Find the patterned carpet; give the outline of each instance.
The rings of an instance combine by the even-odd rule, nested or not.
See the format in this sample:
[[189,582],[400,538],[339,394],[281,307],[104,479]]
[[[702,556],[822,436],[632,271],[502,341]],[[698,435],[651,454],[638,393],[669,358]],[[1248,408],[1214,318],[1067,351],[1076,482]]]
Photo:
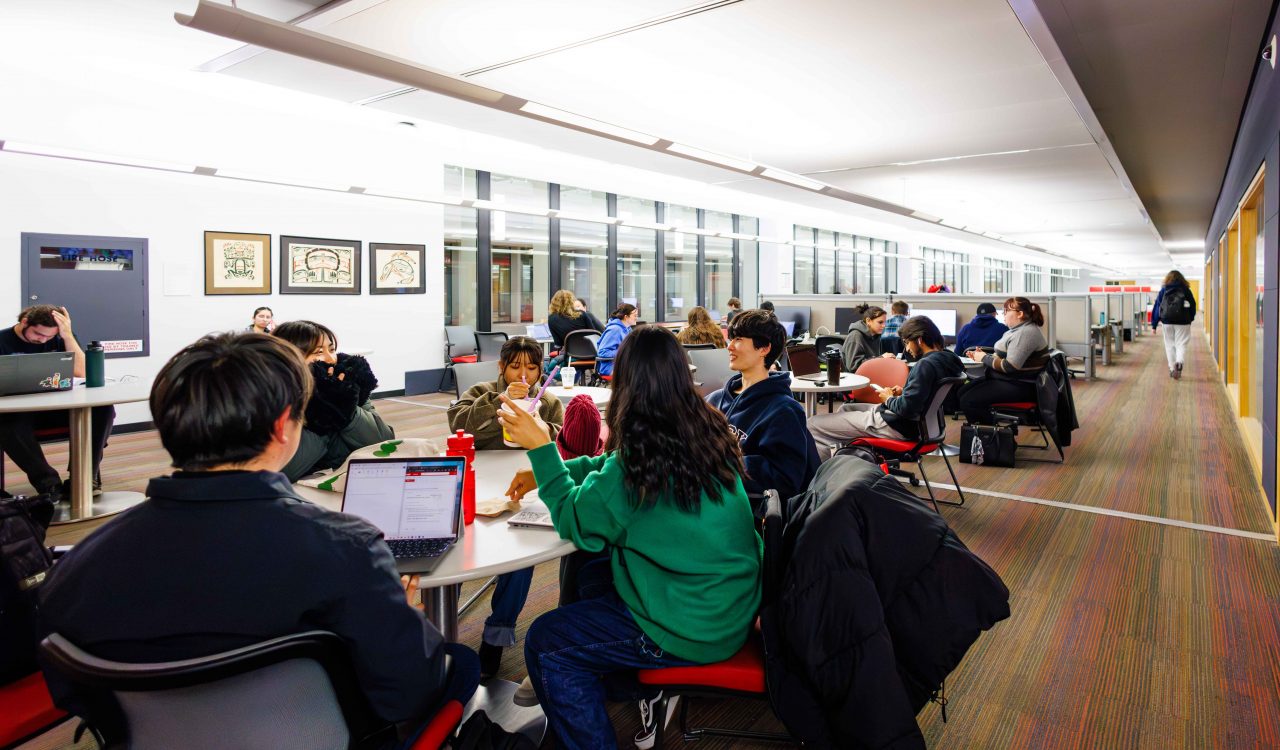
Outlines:
[[[998,571],[1012,592],[1012,617],[982,636],[947,682],[948,723],[931,704],[918,718],[930,748],[1280,748],[1280,555],[1276,543],[971,494],[967,506],[942,510],[965,543]],[[1178,383],[1168,378],[1158,337],[1135,340],[1097,382],[1073,381],[1081,425],[1064,465],[1023,463],[1013,470],[963,466],[957,471],[964,486],[1264,533],[1274,532],[1221,386],[1216,385],[1204,338],[1194,334],[1186,375]],[[165,460],[153,433],[115,437],[105,463],[108,485],[141,488],[148,474],[163,471]],[[774,730],[776,723],[759,702],[725,700],[695,704],[694,721]],[[442,409],[384,400],[377,407],[402,435],[444,435]],[[556,564],[538,566],[518,632],[557,601]],[[620,747],[628,748],[639,723],[634,706],[618,705],[611,709]],[[488,608],[484,599],[462,617],[461,641],[476,647]],[[517,680],[524,674],[520,648],[506,651],[501,676]],[[29,743],[30,748],[72,747],[68,727]],[[696,748],[765,748],[773,745],[706,739]],[[947,474],[939,460],[929,459],[930,475],[941,483]],[[404,399],[441,405],[446,396]],[[673,724],[667,746],[682,746]],[[66,539],[86,532],[63,527]]]

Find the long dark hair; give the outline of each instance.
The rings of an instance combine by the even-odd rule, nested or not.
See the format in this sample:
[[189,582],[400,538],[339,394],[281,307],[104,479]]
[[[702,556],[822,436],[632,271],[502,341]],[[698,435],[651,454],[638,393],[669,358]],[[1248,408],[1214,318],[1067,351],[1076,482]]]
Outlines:
[[639,326],[630,333],[619,348],[613,372],[612,393],[606,420],[609,430],[607,451],[617,451],[623,468],[623,482],[635,505],[652,505],[670,491],[678,508],[689,513],[698,510],[702,493],[717,501],[722,491],[732,489],[738,476],[745,473],[739,444],[723,414],[697,394],[684,351],[672,333],[660,326]]
[[277,327],[274,332],[274,336],[293,345],[302,352],[304,358],[310,355],[326,338],[336,350],[337,344],[336,336],[330,328],[316,322],[305,320],[287,322]]
[[886,311],[882,308],[877,306],[864,303],[854,307],[853,310],[859,317],[859,321],[873,320],[883,316],[887,315]]
[[611,318],[621,320],[637,310],[637,307],[628,303],[620,303],[611,316]]

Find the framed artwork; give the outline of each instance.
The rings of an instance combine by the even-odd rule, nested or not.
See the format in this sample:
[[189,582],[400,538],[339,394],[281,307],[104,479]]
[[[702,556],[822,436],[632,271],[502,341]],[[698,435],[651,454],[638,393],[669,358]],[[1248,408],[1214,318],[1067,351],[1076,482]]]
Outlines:
[[425,245],[392,244],[386,243],[369,243],[369,266],[370,294],[425,294],[425,279],[423,273],[425,262]]
[[267,234],[256,234],[206,231],[204,235],[205,251],[205,295],[262,295],[271,293],[271,236]]
[[361,294],[360,266],[362,242],[354,241],[287,236],[280,236],[280,294],[335,294],[357,295]]

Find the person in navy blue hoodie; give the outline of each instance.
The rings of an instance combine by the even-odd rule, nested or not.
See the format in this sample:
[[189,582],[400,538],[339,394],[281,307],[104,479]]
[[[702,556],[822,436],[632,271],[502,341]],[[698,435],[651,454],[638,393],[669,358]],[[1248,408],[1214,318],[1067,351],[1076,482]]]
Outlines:
[[978,306],[976,316],[962,327],[957,334],[955,344],[955,352],[962,353],[979,347],[992,347],[1008,331],[1008,327],[996,318],[996,307],[990,303],[983,303]]
[[597,346],[597,354],[599,358],[595,369],[599,376],[607,378],[611,376],[613,365],[613,361],[623,340],[635,325],[638,319],[639,311],[635,306],[627,303],[621,303],[614,312],[606,326]]
[[743,311],[735,316],[728,329],[728,351],[731,369],[737,372],[722,389],[711,394],[707,400],[724,414],[739,438],[747,474],[742,480],[748,493],[759,494],[774,488],[784,500],[805,491],[817,470],[820,462],[814,441],[807,427],[804,409],[792,396],[789,373],[769,373],[769,367],[781,356],[786,338],[785,330],[773,313],[759,309]]

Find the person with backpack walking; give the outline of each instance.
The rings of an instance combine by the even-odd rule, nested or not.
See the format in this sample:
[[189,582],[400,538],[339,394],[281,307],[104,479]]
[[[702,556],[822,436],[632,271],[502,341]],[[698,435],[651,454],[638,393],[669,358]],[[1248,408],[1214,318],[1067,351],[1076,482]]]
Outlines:
[[1182,273],[1172,269],[1163,280],[1163,285],[1156,298],[1153,307],[1151,323],[1153,330],[1164,324],[1163,336],[1165,349],[1170,375],[1173,379],[1180,379],[1184,364],[1186,347],[1190,337],[1190,325],[1194,320],[1197,312],[1196,301],[1188,283]]

